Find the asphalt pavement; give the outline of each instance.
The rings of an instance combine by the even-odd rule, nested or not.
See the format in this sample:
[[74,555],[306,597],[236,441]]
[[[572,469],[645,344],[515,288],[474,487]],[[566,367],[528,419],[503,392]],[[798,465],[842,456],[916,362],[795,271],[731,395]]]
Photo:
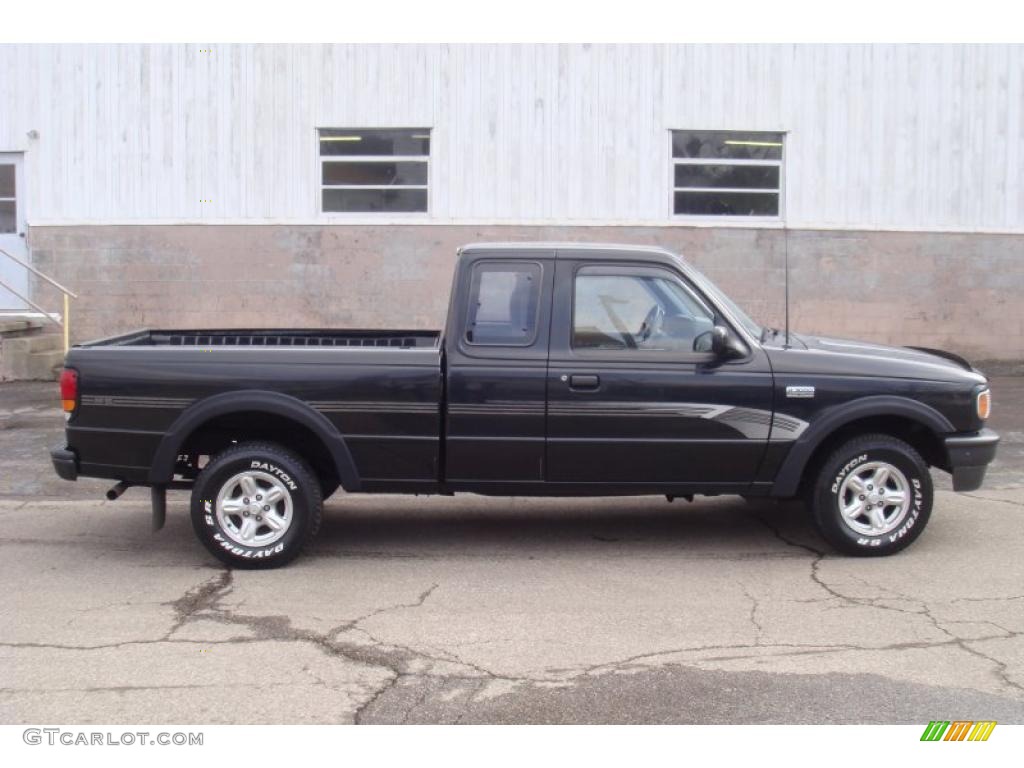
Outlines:
[[193,539],[184,492],[170,493],[167,527],[152,534],[146,489],[132,489],[114,503],[102,497],[110,483],[92,480],[67,483],[53,475],[46,449],[61,439],[63,422],[55,384],[0,384],[0,716],[2,723],[910,723],[962,719],[1024,723],[1024,377],[995,377],[995,427],[1005,440],[982,491],[954,495],[946,475],[936,471],[938,494],[929,528],[911,548],[891,558],[857,559],[834,554],[808,526],[800,505],[722,498],[669,502],[662,498],[555,500],[335,495],[328,503],[321,537],[296,563],[284,569],[261,572],[227,571]]

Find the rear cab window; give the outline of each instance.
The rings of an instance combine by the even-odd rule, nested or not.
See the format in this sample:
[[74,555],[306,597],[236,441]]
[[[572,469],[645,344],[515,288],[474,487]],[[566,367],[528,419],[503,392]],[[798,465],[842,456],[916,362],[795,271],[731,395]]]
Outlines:
[[530,346],[536,339],[541,289],[541,265],[535,262],[485,261],[474,264],[471,275],[469,298],[464,337],[466,342],[472,345],[505,346]]

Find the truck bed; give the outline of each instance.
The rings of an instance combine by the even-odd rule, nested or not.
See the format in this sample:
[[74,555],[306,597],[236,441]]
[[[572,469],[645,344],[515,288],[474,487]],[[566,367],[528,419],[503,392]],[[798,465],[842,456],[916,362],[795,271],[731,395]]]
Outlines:
[[81,347],[119,346],[143,347],[164,346],[206,347],[210,346],[301,347],[377,347],[400,348],[438,348],[440,331],[347,329],[329,330],[291,329],[255,329],[159,330],[143,329],[126,334],[77,345]]
[[[230,410],[256,392],[282,397],[329,421],[347,446],[363,489],[405,487],[427,490],[437,486],[442,392],[440,332],[412,330],[361,330],[247,329],[172,330],[143,330],[77,345],[69,351],[64,365],[78,371],[80,406],[67,426],[68,446],[78,454],[82,474],[138,482],[156,482],[155,461],[165,436],[177,434],[193,406],[212,400]],[[234,430],[285,443],[289,435],[261,401],[252,403],[249,412],[221,417],[216,426],[225,435]],[[198,453],[213,453],[215,445]]]

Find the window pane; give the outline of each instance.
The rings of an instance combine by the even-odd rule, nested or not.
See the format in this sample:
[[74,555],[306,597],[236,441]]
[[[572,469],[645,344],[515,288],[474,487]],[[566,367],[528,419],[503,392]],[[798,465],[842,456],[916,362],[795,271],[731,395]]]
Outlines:
[[672,131],[673,157],[679,158],[730,159],[738,159],[777,160],[782,158],[783,138],[782,133],[754,132]]
[[710,349],[710,332],[714,325],[713,315],[676,281],[652,276],[604,275],[588,275],[582,272],[576,276],[573,318],[573,344],[574,348],[618,350],[659,351],[706,351]]
[[15,166],[10,164],[0,165],[0,198],[13,198],[16,196],[15,189]]
[[779,193],[735,193],[689,192],[677,191],[674,195],[674,213],[679,214],[749,216],[777,216],[779,212]]
[[717,165],[694,165],[676,164],[675,169],[675,187],[747,188],[756,189],[779,189],[780,168],[775,166]]
[[518,345],[524,346],[532,343],[535,336],[537,308],[539,302],[541,269],[537,264],[481,264],[474,269],[471,291],[466,336],[467,341],[475,344]]
[[16,232],[16,212],[15,203],[12,199],[7,201],[0,201],[0,234],[11,234]]
[[379,190],[375,189],[360,190],[354,189],[323,189],[323,211],[329,212],[427,212],[427,189],[418,189]]
[[427,162],[323,162],[322,181],[324,185],[427,185]]
[[320,156],[390,156],[399,155],[412,156],[429,155],[429,129],[356,130],[334,129],[320,129]]

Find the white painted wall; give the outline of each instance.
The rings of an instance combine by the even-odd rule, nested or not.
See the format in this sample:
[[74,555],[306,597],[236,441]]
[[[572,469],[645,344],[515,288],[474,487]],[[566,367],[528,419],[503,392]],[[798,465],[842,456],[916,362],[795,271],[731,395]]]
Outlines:
[[[687,224],[670,215],[669,128],[786,130],[785,212],[791,226],[1024,231],[1024,46],[248,46],[46,46],[0,46],[0,151],[25,150],[29,224],[176,221],[384,221]],[[319,213],[316,127],[432,127],[431,210],[427,217],[325,216]]]

